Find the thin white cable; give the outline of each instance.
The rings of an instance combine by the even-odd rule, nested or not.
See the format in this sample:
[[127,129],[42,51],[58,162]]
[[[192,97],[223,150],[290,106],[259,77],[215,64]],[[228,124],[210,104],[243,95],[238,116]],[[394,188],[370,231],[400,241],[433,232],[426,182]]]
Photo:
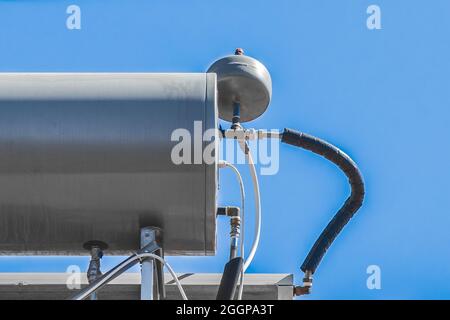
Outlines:
[[[241,278],[238,295],[238,300],[242,300],[243,288],[243,280],[244,274],[247,269],[251,263],[256,253],[259,244],[261,231],[261,222],[262,218],[261,207],[260,194],[259,183],[255,165],[253,159],[250,149],[248,146],[247,141],[243,140],[238,140],[239,145],[244,153],[249,166],[250,171],[253,184],[255,204],[255,233],[253,243],[247,260],[245,260],[243,269],[241,274]],[[267,138],[280,138],[280,134],[277,132],[270,132],[260,131],[258,139]],[[242,230],[244,230],[244,219],[242,219]],[[236,128],[231,131],[234,135],[236,132]],[[241,255],[244,259],[243,249]],[[238,126],[243,130],[242,126]]]
[[179,280],[171,266],[164,259],[159,256],[155,254],[149,253],[141,253],[136,255],[139,257],[144,257],[153,258],[161,262],[168,270],[172,276],[174,281],[175,281],[179,291],[183,299],[184,300],[188,300],[188,299],[182,286],[180,280]]
[[[241,275],[241,280],[239,288],[238,297],[239,300],[242,299],[243,289],[243,277],[245,272],[250,265],[257,251],[260,239],[261,231],[261,224],[262,216],[261,209],[260,194],[259,183],[255,165],[250,149],[246,141],[239,140],[239,144],[241,148],[245,155],[250,171],[253,184],[254,195],[255,203],[255,233],[253,241],[250,252],[247,258],[244,263],[243,269]],[[241,252],[242,257],[244,252]],[[242,240],[241,244],[244,242]]]
[[[240,246],[240,254],[243,260],[245,259],[244,241],[245,239],[245,191],[242,176],[239,171],[234,165],[227,161],[222,160],[218,163],[220,167],[228,167],[232,169],[235,173],[238,180],[240,186],[241,198],[241,225]],[[238,300],[242,300],[243,287],[244,273],[244,268],[242,268],[240,278],[239,288],[238,295]]]
[[245,272],[251,263],[254,257],[258,247],[260,239],[262,214],[261,213],[260,192],[258,178],[255,165],[253,159],[251,152],[246,141],[239,141],[239,144],[245,155],[249,166],[250,171],[253,184],[255,204],[255,213],[256,211],[255,220],[255,233],[252,246],[249,254],[247,258],[244,263],[243,271]]
[[157,255],[150,253],[136,253],[131,256],[108,272],[102,277],[98,281],[95,285],[91,286],[88,290],[78,294],[72,299],[75,300],[82,300],[97,290],[110,281],[117,273],[125,271],[121,269],[129,267],[133,262],[137,260],[141,261],[142,257],[146,258],[152,258],[156,259],[162,263],[168,269],[172,276],[179,290],[183,300],[188,300],[184,290],[178,278],[168,262],[167,262],[162,258]]

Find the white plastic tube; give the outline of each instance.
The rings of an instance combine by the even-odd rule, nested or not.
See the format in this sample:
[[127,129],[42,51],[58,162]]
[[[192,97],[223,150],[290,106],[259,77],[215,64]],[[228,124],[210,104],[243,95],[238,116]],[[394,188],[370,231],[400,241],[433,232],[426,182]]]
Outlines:
[[[242,299],[243,287],[243,282],[244,274],[250,265],[257,251],[260,239],[261,231],[261,222],[262,218],[261,207],[260,194],[259,183],[255,164],[249,147],[246,141],[242,140],[238,140],[239,145],[245,155],[246,160],[249,166],[251,176],[253,184],[254,195],[255,203],[255,233],[253,241],[248,257],[244,260],[244,264],[243,269],[241,275],[241,279],[238,294],[238,300]],[[242,250],[240,255],[244,258],[244,250]],[[243,236],[241,238],[241,246],[244,242]],[[241,229],[244,230],[244,222]]]
[[188,300],[184,290],[178,278],[173,270],[169,264],[162,258],[157,255],[150,253],[136,253],[106,273],[94,283],[83,290],[72,298],[72,300],[82,300],[84,299],[94,292],[95,292],[106,284],[113,279],[125,271],[139,260],[139,262],[143,258],[152,258],[156,259],[166,266],[168,270],[171,274],[179,290],[183,300]]
[[166,267],[173,278],[183,299],[184,300],[188,300],[188,299],[182,286],[181,283],[169,263],[159,256],[155,254],[149,253],[142,253],[137,255],[140,257],[151,258],[155,259],[159,261]]
[[245,190],[243,181],[242,176],[239,171],[234,165],[229,162],[224,160],[220,160],[219,163],[219,168],[227,167],[233,170],[234,171],[238,181],[240,187],[241,203],[241,221],[240,250],[240,254],[243,259],[244,259],[244,243],[245,237],[244,239],[245,227]]
[[[223,168],[224,167],[228,167],[232,169],[235,173],[238,180],[240,186],[241,198],[241,225],[240,246],[240,254],[243,260],[245,257],[245,249],[244,245],[245,241],[245,191],[242,176],[237,168],[232,164],[226,161],[222,160],[219,163],[219,167]],[[238,300],[242,300],[243,289],[244,273],[244,267],[241,271],[240,281],[238,295]]]
[[251,176],[253,184],[254,195],[255,203],[255,233],[253,241],[250,252],[247,258],[244,263],[244,273],[251,263],[254,257],[258,247],[260,239],[261,229],[261,221],[262,219],[260,197],[260,192],[258,178],[255,165],[253,159],[252,155],[247,143],[244,141],[239,141],[239,144],[244,153],[249,166]]

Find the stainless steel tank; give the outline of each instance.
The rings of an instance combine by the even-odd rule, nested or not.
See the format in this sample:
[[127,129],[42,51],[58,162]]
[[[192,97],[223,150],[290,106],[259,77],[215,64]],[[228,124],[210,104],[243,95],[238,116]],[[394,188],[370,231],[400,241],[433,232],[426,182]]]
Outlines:
[[87,240],[100,240],[108,243],[110,254],[124,254],[139,248],[140,227],[154,226],[163,228],[166,254],[202,255],[215,253],[216,227],[215,223],[217,179],[216,164],[174,165],[171,160],[171,149],[177,142],[171,141],[171,133],[178,128],[187,128],[193,135],[194,121],[202,121],[203,130],[217,128],[216,74],[174,74],[118,73],[98,74],[36,73],[0,74],[0,254],[86,254],[82,246]]

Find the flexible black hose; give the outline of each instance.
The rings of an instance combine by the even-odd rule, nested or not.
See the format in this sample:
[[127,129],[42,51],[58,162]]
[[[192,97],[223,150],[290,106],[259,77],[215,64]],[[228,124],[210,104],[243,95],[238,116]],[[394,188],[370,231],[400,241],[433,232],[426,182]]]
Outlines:
[[347,155],[338,148],[331,144],[316,137],[289,129],[284,129],[281,139],[282,142],[311,151],[324,157],[338,166],[348,177],[351,188],[351,194],[320,235],[309,252],[301,267],[302,272],[314,274],[325,253],[337,236],[361,206],[364,198],[364,183],[362,175],[354,161]]
[[238,257],[232,259],[226,264],[224,269],[216,298],[216,300],[233,300],[235,296],[236,289],[244,263],[242,257]]

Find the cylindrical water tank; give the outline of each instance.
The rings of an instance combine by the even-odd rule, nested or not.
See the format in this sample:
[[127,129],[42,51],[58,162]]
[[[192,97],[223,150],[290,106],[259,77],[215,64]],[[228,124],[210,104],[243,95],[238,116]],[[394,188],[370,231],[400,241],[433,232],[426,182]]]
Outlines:
[[[194,146],[194,121],[201,121],[203,131],[217,128],[216,74],[189,74],[107,73],[103,74],[33,73],[0,73],[0,254],[85,254],[83,243],[90,240],[101,240],[109,245],[109,254],[124,254],[139,248],[140,227],[155,226],[164,229],[164,248],[167,254],[200,255],[215,253],[217,169],[215,164],[174,164],[171,159],[171,151],[178,141],[171,141],[172,132],[182,127],[191,133]],[[200,144],[204,147],[210,142],[204,141]]]

